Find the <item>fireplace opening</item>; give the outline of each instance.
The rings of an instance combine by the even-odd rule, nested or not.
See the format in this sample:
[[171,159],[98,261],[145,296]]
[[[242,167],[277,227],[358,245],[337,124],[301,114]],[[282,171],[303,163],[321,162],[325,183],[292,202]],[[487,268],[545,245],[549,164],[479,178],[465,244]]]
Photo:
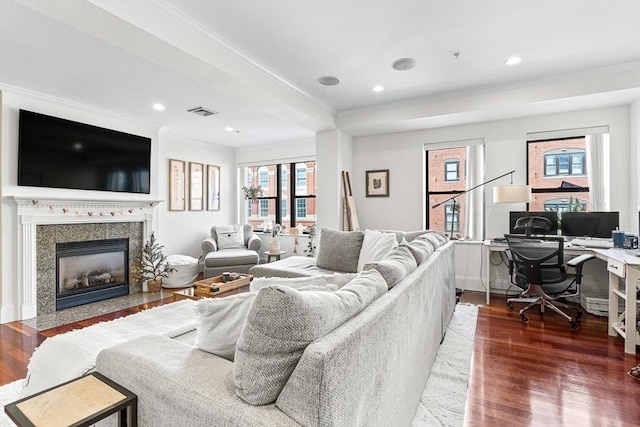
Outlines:
[[128,258],[129,248],[129,239],[109,239],[88,241],[56,243],[56,311],[72,307],[129,294],[129,262]]

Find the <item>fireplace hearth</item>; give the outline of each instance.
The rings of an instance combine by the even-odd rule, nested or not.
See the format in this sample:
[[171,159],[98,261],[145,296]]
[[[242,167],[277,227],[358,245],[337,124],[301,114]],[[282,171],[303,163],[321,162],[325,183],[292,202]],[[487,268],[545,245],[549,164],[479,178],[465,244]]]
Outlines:
[[108,239],[85,241],[56,243],[56,311],[72,307],[128,294],[130,289],[128,281],[129,275],[129,239]]

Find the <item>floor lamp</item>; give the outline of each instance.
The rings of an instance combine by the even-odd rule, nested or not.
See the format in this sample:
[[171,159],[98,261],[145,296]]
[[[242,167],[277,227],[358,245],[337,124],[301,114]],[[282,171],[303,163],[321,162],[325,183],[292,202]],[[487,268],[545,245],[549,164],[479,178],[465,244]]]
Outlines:
[[494,187],[493,196],[494,203],[528,203],[530,200],[530,187],[527,185],[513,185],[513,174],[515,170],[511,171],[489,180],[463,191],[457,191],[452,197],[434,205],[431,207],[434,209],[452,200],[452,211],[450,229],[450,240],[456,240],[453,234],[454,232],[455,212],[459,210],[459,204],[456,199],[460,196],[480,187],[511,174],[511,181],[510,185]]

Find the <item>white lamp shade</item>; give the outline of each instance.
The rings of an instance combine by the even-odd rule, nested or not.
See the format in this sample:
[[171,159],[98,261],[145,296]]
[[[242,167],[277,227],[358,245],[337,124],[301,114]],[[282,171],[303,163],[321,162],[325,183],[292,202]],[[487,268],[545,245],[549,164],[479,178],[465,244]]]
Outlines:
[[509,185],[505,186],[497,186],[493,188],[493,199],[494,203],[526,203],[530,202],[531,191],[530,186],[526,185]]

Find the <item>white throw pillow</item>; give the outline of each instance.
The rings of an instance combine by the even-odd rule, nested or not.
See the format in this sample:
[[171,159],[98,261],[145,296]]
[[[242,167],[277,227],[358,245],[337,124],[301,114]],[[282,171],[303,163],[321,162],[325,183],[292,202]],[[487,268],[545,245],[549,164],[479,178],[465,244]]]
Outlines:
[[244,234],[241,228],[236,226],[217,226],[216,229],[218,249],[229,249],[244,248]]
[[365,230],[364,237],[358,263],[357,271],[362,272],[364,265],[370,263],[382,260],[390,251],[398,245],[395,234],[369,230]]
[[300,277],[291,278],[273,277],[255,277],[250,284],[250,291],[255,292],[264,287],[272,285],[280,285],[296,289],[303,287],[315,285],[319,286],[336,285],[339,289],[358,275],[355,273],[335,273],[335,274]]
[[[196,309],[199,315],[199,323],[196,334],[195,345],[202,350],[219,356],[233,362],[237,343],[252,303],[257,293],[253,292],[246,292],[222,298],[205,298],[198,301]],[[333,292],[338,289],[336,285],[308,285],[299,287],[298,291],[320,291]]]

